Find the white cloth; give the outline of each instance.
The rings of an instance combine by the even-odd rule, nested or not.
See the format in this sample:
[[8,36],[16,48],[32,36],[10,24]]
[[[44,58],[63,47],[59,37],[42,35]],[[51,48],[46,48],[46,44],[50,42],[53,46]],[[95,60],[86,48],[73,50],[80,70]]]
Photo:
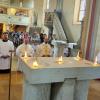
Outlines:
[[[31,56],[31,58],[34,54],[34,51],[31,45],[29,44],[25,45],[24,43],[22,44],[21,45],[17,47],[16,51],[16,55],[20,57],[25,55],[25,51],[27,54],[27,56]],[[19,57],[18,59],[17,70],[18,70],[22,71],[21,67],[21,63]]]
[[34,51],[31,45],[29,44],[25,45],[24,43],[19,46],[18,47],[16,50],[16,55],[19,56],[24,56],[25,54],[26,51],[28,56],[33,56],[34,52]]
[[39,45],[38,44],[36,51],[36,55],[40,57],[45,56],[49,56],[47,55],[51,56],[52,54],[52,50],[50,45],[48,44],[43,43]]
[[9,39],[7,42],[0,41],[0,65],[0,69],[9,69],[10,67],[10,57],[5,59],[3,58],[1,58],[1,56],[10,56],[12,54],[8,51],[12,50],[13,52],[14,48],[13,41],[12,43]]
[[100,51],[97,55],[97,61],[100,65]]

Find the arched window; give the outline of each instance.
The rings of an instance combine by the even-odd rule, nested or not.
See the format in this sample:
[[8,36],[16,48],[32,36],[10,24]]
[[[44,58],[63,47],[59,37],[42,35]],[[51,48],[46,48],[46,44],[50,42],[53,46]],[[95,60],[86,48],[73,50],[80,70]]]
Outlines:
[[82,21],[85,15],[86,7],[86,0],[81,0],[80,4],[79,17],[79,21]]
[[73,23],[76,24],[80,24],[80,23],[83,19],[85,15],[86,7],[86,0],[75,0],[74,14],[74,16]]
[[49,6],[50,0],[47,0],[47,9],[49,9]]

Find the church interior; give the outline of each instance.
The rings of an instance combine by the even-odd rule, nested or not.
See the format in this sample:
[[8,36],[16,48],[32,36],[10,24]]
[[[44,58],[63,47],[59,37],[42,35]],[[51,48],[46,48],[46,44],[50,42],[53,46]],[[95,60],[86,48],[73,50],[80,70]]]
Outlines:
[[99,45],[100,39],[100,0],[0,0],[0,100],[100,100],[100,43]]

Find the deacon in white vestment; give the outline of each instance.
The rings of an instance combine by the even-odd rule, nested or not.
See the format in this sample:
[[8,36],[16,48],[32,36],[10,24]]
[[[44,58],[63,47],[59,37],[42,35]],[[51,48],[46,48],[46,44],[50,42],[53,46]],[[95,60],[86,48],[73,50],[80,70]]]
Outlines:
[[0,41],[0,69],[1,71],[5,70],[9,70],[10,68],[10,60],[11,52],[9,51],[14,51],[14,46],[12,41],[8,40],[8,33],[6,32],[5,31],[2,35],[2,39]]
[[50,57],[52,54],[52,50],[50,44],[48,44],[48,38],[46,36],[44,39],[44,42],[41,44],[37,46],[36,53],[38,57]]
[[[23,40],[23,44],[19,45],[16,50],[16,55],[19,57],[23,57],[25,56],[25,51],[28,57],[33,57],[34,53],[34,51],[32,47],[29,43],[29,38],[28,38]],[[18,70],[21,70],[21,66],[20,59],[18,57],[18,67],[17,65]]]

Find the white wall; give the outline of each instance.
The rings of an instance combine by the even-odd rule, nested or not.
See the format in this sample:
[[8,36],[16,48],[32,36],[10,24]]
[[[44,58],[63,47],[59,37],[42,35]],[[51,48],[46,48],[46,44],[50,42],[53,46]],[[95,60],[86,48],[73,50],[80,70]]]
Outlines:
[[75,4],[75,0],[63,0],[63,4],[62,13],[63,17],[62,15],[62,21],[64,25],[63,25],[65,30],[68,35],[68,38],[73,42],[77,42],[79,40],[81,32],[81,24],[73,24],[74,10]]
[[50,0],[50,9],[54,11],[56,8],[57,0]]

